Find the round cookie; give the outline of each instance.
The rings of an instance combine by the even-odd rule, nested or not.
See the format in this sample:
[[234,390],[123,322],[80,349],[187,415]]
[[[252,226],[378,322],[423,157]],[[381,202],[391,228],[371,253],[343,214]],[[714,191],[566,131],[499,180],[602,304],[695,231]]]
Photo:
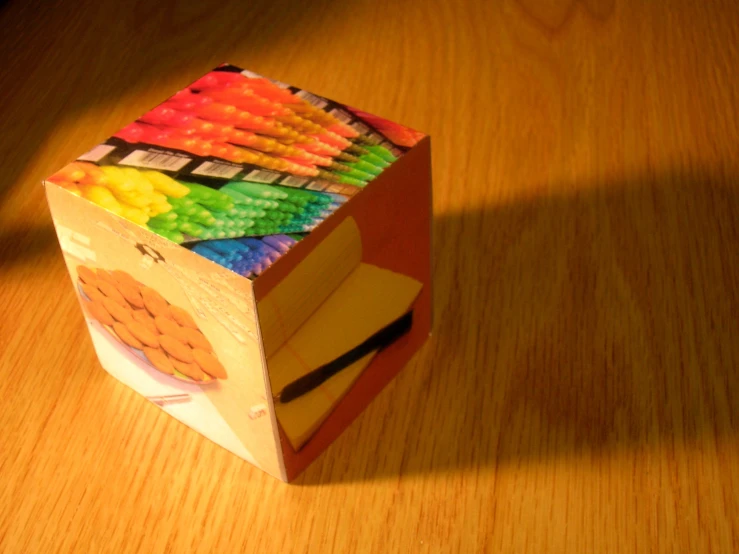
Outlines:
[[108,271],[102,269],[98,269],[96,273],[98,280],[99,281],[108,283],[117,289],[118,283]]
[[176,323],[170,319],[162,316],[158,316],[153,319],[160,335],[168,335],[178,340],[184,344],[188,342],[183,329]]
[[160,334],[155,324],[153,319],[146,309],[139,309],[133,311],[133,319],[146,327],[150,331],[155,334]]
[[169,358],[162,350],[148,347],[144,347],[143,351],[147,358],[155,368],[162,372],[173,376],[175,368]]
[[145,345],[154,348],[159,347],[159,339],[156,334],[147,329],[144,325],[132,319],[127,325],[128,330],[130,331],[132,335]]
[[140,350],[144,347],[142,343],[131,334],[127,327],[123,323],[115,322],[112,326],[114,331],[123,342],[129,346]]
[[206,375],[196,363],[185,363],[173,357],[169,356],[169,360],[177,371],[190,378],[197,381],[201,381],[205,379]]
[[104,298],[102,304],[109,313],[118,321],[127,325],[133,322],[132,313],[129,307],[124,308],[110,298]]
[[138,290],[139,286],[138,282],[129,274],[127,272],[120,270],[114,270],[109,272],[116,282],[120,284],[126,285],[135,289]]
[[91,283],[97,280],[96,272],[94,270],[82,265],[80,265],[76,268],[79,279],[84,283]]
[[142,297],[137,288],[123,283],[119,283],[118,290],[127,302],[134,308],[140,309],[145,307]]
[[163,334],[159,339],[162,348],[172,357],[186,363],[192,363],[194,360],[192,349],[175,338]]
[[207,374],[219,379],[227,379],[227,374],[225,368],[215,356],[201,349],[196,348],[192,350],[192,354],[198,364]]
[[201,331],[188,328],[180,328],[185,336],[187,343],[194,348],[198,348],[207,352],[213,352],[212,346],[208,340]]
[[188,328],[196,330],[199,328],[189,313],[183,309],[179,307],[175,306],[170,306],[171,315],[176,323],[182,327]]
[[91,300],[93,300],[101,304],[106,297],[100,292],[94,284],[90,283],[82,283],[81,288],[85,295]]
[[156,291],[149,287],[142,287],[141,292],[142,298],[145,306],[151,315],[155,317],[157,316],[170,317],[171,315],[169,305],[165,299]]
[[115,286],[106,281],[98,281],[97,286],[100,291],[108,298],[114,301],[124,308],[129,308],[129,304]]
[[93,318],[94,318],[102,324],[112,326],[115,321],[111,315],[104,306],[103,304],[93,300],[85,303],[86,306]]

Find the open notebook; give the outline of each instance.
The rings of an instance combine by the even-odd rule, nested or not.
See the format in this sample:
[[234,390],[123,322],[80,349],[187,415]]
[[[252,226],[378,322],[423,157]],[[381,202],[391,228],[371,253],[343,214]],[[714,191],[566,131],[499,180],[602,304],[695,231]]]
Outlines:
[[[361,262],[362,249],[360,233],[354,220],[348,217],[292,272],[258,304],[267,364],[273,394],[278,395],[291,383],[350,352],[409,312],[422,287],[421,283],[407,276]],[[377,353],[375,349],[358,358],[313,389],[288,402],[275,401],[277,420],[296,452],[306,443],[349,390]]]

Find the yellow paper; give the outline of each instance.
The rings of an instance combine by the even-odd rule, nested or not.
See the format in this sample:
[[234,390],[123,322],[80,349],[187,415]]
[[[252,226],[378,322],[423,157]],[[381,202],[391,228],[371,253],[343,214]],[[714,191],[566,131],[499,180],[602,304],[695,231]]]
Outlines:
[[357,266],[362,259],[362,247],[360,234],[354,219],[349,217],[338,226],[287,276],[258,304],[259,318],[265,355],[269,357],[294,333]]
[[[367,264],[359,264],[311,316],[267,361],[273,393],[281,391],[287,384],[346,353],[406,313],[421,290],[422,284],[415,279]],[[316,389],[286,404],[275,403],[277,418],[294,449],[300,449],[345,395],[376,354],[371,353],[338,373]]]

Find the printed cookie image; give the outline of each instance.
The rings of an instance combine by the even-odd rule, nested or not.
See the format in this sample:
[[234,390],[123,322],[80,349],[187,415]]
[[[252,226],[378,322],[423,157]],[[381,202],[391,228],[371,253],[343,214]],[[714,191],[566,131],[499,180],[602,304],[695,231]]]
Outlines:
[[164,373],[171,375],[175,375],[175,368],[167,356],[162,350],[148,347],[144,347],[143,351],[146,356],[153,365],[156,368]]
[[119,304],[109,298],[104,298],[102,304],[111,315],[118,321],[124,324],[128,325],[133,322],[133,319],[131,310],[120,306]]
[[112,326],[115,322],[115,321],[108,311],[105,308],[102,303],[93,299],[86,302],[86,306],[91,314],[95,319],[108,326]]
[[171,306],[170,310],[175,322],[179,324],[182,328],[183,327],[196,330],[199,328],[188,312],[180,308],[175,306]]
[[103,327],[110,335],[159,372],[185,382],[202,384],[227,379],[227,372],[214,353],[212,345],[199,328],[192,316],[183,308],[172,305],[156,290],[143,284],[126,272],[118,269],[110,271],[80,265],[76,268],[78,277],[78,289],[87,313]]
[[142,343],[152,348],[158,348],[160,345],[160,341],[156,334],[147,329],[145,326],[131,319],[131,322],[127,324],[127,328],[133,336],[134,336]]
[[200,349],[210,353],[214,352],[213,351],[211,344],[199,330],[184,327],[179,330],[185,338],[185,341],[194,348]]
[[169,305],[165,299],[156,291],[148,287],[142,287],[141,292],[145,308],[155,317],[160,316],[171,318],[171,314],[169,309]]
[[98,303],[102,304],[105,297],[94,284],[89,284],[85,283],[81,284],[81,288],[85,295],[92,300]]
[[101,280],[97,283],[97,287],[106,297],[115,302],[122,307],[127,309],[130,307],[128,303],[124,297],[115,286],[109,283],[108,281]]
[[118,282],[115,279],[110,273],[104,270],[97,270],[96,274],[98,281],[105,282],[113,286],[114,288],[117,287]]
[[137,289],[141,286],[134,278],[127,273],[123,271],[118,270],[114,270],[109,273],[119,284],[127,285],[132,288]]
[[140,350],[144,347],[142,343],[130,332],[126,326],[117,322],[113,324],[113,328],[116,333],[123,342],[132,347]]
[[204,373],[197,364],[193,363],[186,363],[179,360],[175,358],[170,356],[169,360],[176,369],[180,372],[197,381],[201,381],[206,378]]
[[150,331],[155,334],[159,334],[159,332],[152,317],[146,309],[138,309],[133,311],[133,319],[139,323],[140,323]]
[[194,359],[193,353],[191,348],[178,340],[172,337],[163,334],[160,338],[161,347],[172,357],[186,363],[192,363]]
[[192,352],[196,362],[206,373],[214,377],[222,379],[226,378],[226,374],[225,369],[221,363],[211,354],[203,350],[195,348]]
[[92,270],[84,266],[78,266],[77,271],[79,278],[83,283],[92,283],[97,281],[96,273]]
[[160,334],[170,336],[178,340],[183,343],[188,343],[187,338],[182,328],[176,323],[170,319],[162,316],[157,316],[154,320],[156,328]]
[[132,307],[137,309],[141,309],[145,307],[141,294],[136,287],[130,285],[126,283],[119,283],[118,290],[124,298]]

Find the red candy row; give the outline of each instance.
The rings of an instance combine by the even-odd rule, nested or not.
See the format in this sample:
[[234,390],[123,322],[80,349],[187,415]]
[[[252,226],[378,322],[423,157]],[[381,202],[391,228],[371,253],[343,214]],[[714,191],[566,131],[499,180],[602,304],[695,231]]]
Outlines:
[[238,73],[214,71],[208,74],[144,115],[136,122],[122,129],[115,136],[131,143],[144,143],[181,150],[200,156],[213,156],[239,163],[248,163],[304,176],[316,176],[320,167],[328,167],[334,162],[331,158],[339,155],[353,144],[347,139],[358,136],[355,130],[288,91],[263,78],[250,78]]

